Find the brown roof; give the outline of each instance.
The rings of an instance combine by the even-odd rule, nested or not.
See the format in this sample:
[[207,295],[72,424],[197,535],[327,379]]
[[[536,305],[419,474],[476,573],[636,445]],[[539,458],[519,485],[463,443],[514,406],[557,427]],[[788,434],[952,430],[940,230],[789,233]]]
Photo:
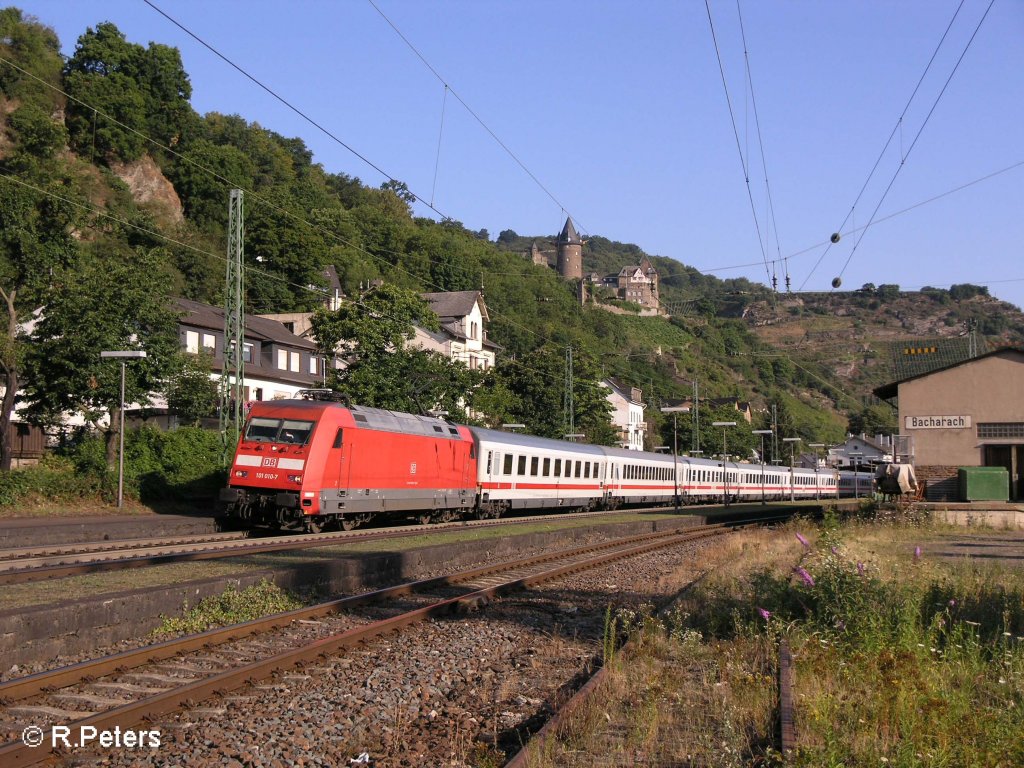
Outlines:
[[488,320],[487,310],[480,291],[462,291],[458,292],[423,293],[419,295],[427,301],[431,309],[439,318],[442,324],[467,316],[472,310],[474,306],[479,300],[483,319]]
[[[316,350],[316,345],[308,339],[296,335],[287,330],[280,322],[253,315],[247,315],[245,319],[245,336],[256,340],[274,342],[279,344],[311,350]],[[173,298],[172,303],[182,313],[181,322],[197,327],[224,332],[225,313],[223,308],[182,298]]]

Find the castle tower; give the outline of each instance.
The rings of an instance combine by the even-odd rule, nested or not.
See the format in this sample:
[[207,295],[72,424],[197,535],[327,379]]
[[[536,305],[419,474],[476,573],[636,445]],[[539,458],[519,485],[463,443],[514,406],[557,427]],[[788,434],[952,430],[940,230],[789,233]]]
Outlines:
[[570,218],[567,218],[565,225],[557,239],[557,268],[560,276],[565,280],[582,279],[582,240],[577,233]]

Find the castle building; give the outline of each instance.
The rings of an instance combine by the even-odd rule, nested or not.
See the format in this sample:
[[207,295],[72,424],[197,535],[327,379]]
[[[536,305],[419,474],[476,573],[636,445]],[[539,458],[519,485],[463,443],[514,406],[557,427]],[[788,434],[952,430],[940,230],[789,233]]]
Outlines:
[[659,276],[649,259],[645,256],[639,265],[631,265],[623,267],[618,274],[609,275],[603,279],[603,283],[614,289],[619,299],[653,309],[659,309]]
[[573,225],[571,218],[567,218],[566,222],[556,241],[557,249],[557,269],[561,277],[566,280],[582,280],[582,249],[583,241],[577,233]]

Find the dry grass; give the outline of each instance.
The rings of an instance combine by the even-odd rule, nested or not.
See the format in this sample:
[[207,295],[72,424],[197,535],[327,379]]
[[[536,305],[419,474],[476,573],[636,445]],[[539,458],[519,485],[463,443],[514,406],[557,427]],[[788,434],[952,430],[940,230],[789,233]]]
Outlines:
[[1012,766],[1024,764],[1024,574],[996,565],[934,560],[914,550],[923,538],[941,536],[949,530],[911,525],[830,524],[816,530],[807,523],[775,533],[744,533],[733,536],[703,560],[708,574],[679,598],[670,614],[658,618],[619,616],[633,630],[630,656],[614,658],[603,686],[570,720],[559,739],[533,751],[532,766],[634,765],[667,766],[782,766],[777,740],[777,642],[785,635],[794,651],[798,750],[784,764],[799,766]]

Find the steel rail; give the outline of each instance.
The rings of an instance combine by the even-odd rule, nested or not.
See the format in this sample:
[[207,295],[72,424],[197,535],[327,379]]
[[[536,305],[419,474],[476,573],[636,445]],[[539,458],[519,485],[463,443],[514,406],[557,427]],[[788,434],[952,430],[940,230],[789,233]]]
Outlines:
[[[624,514],[619,511],[537,516],[499,520],[474,520],[434,524],[426,527],[421,525],[381,530],[348,531],[268,537],[261,539],[232,539],[221,546],[205,548],[198,551],[174,551],[161,554],[129,555],[130,549],[124,549],[125,555],[117,559],[93,560],[77,563],[3,569],[8,563],[25,566],[15,561],[0,562],[0,585],[39,581],[92,573],[128,569],[179,562],[205,560],[327,546],[354,541],[370,541],[383,539],[412,537],[448,529],[482,528],[521,524],[525,522],[554,521],[612,514]],[[149,548],[162,548],[162,544]],[[638,513],[646,510],[632,510]]]
[[[670,508],[659,507],[622,511],[609,511],[536,516],[498,520],[462,521],[425,526],[407,526],[383,530],[352,531],[232,540],[217,546],[190,551],[174,551],[161,554],[135,555],[126,554],[116,559],[92,560],[84,562],[3,570],[4,563],[0,562],[0,585],[32,582],[93,573],[144,567],[174,563],[226,558],[336,545],[342,543],[413,537],[447,529],[485,528],[539,522],[580,519],[591,516],[666,511]],[[786,503],[783,508],[792,508],[792,504]]]
[[206,543],[246,539],[250,536],[248,531],[228,532],[160,537],[123,539],[69,543],[62,545],[27,547],[12,547],[0,549],[0,567],[11,565],[19,565],[25,561],[39,559],[53,559],[61,557],[76,557],[93,554],[107,554],[127,550],[202,544]]
[[[685,532],[675,531],[637,536],[504,564],[489,566],[455,575],[464,580],[502,570],[513,570],[542,562],[640,542],[635,546],[581,560],[434,603],[396,616],[351,629],[231,670],[227,670],[198,681],[89,716],[69,724],[73,731],[92,726],[101,732],[119,726],[126,727],[167,714],[190,702],[235,689],[247,683],[325,656],[426,619],[447,614],[463,605],[476,605],[481,600],[523,589],[573,573],[676,544],[687,543],[728,533],[736,524],[722,524]],[[58,754],[51,731],[45,732],[41,746],[30,747],[20,740],[0,746],[0,764],[12,768],[31,765]],[[374,597],[391,596],[414,591],[411,587],[418,585],[456,583],[450,576],[416,582],[324,605],[330,605],[357,600],[367,602]],[[109,661],[123,655],[119,654],[105,659]]]

